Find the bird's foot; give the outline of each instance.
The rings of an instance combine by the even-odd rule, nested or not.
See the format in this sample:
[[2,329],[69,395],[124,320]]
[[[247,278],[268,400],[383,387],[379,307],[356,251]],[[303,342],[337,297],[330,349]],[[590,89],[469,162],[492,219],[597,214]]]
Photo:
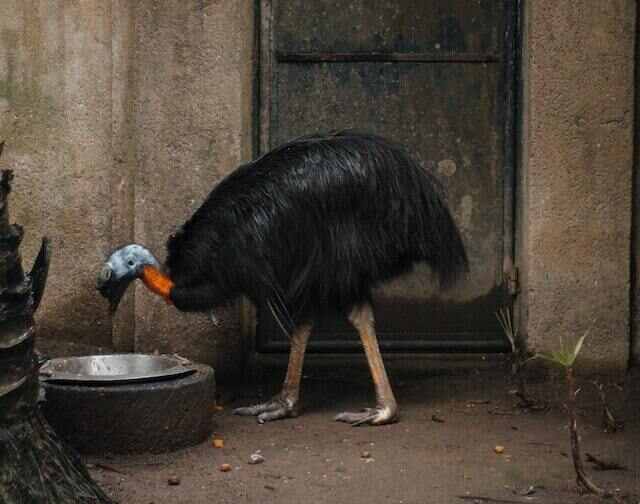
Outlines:
[[375,426],[393,423],[397,421],[398,417],[397,407],[393,406],[381,407],[379,406],[375,408],[367,408],[359,412],[344,412],[339,414],[335,417],[335,421],[343,422],[351,424],[352,426],[369,425]]
[[251,406],[237,408],[233,410],[233,414],[243,416],[256,416],[258,423],[262,424],[273,420],[297,417],[298,415],[297,401],[282,395],[277,395],[268,401]]

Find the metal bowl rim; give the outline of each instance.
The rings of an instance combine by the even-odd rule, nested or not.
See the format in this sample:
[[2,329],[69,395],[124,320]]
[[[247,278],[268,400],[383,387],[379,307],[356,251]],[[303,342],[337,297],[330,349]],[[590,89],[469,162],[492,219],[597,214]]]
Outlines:
[[[62,357],[49,360],[40,368],[40,378],[44,381],[54,383],[83,384],[123,384],[150,381],[168,380],[191,374],[196,371],[191,362],[177,355],[165,354],[160,355],[136,353],[121,353],[117,354],[101,354],[80,356]],[[122,360],[142,359],[167,361],[174,365],[163,369],[151,370],[142,374],[126,374],[108,375],[74,373],[54,370],[52,366],[61,361],[88,361],[93,358],[99,358],[103,361],[116,358]]]

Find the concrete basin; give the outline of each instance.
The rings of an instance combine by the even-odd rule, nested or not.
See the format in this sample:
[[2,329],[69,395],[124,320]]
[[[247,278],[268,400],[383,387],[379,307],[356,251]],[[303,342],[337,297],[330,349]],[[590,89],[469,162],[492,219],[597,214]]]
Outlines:
[[45,394],[43,412],[51,425],[66,441],[80,452],[85,454],[164,452],[203,442],[211,433],[211,409],[215,395],[214,369],[204,365],[196,364],[176,356],[136,354],[115,354],[53,359],[41,368],[41,381]]

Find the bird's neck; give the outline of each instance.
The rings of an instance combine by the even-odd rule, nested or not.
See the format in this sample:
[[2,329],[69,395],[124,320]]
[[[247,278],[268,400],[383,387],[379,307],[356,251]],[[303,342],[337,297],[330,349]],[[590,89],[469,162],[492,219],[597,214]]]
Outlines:
[[173,281],[166,275],[154,266],[147,265],[143,267],[141,279],[147,288],[152,292],[159,295],[169,303],[171,302],[170,293],[174,285]]

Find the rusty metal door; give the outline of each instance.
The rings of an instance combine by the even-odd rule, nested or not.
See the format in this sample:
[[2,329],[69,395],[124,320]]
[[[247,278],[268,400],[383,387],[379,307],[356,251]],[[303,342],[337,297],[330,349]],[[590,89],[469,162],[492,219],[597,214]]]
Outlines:
[[[263,152],[287,140],[310,132],[349,128],[374,132],[402,143],[426,167],[434,171],[446,188],[452,212],[462,231],[470,259],[471,272],[461,285],[442,293],[425,265],[377,290],[375,294],[376,319],[382,349],[402,351],[500,351],[507,348],[494,314],[499,307],[509,302],[507,279],[513,260],[514,83],[518,1],[472,0],[313,0],[261,0],[260,9],[259,151]],[[339,313],[325,318],[317,325],[309,350],[338,352],[360,349],[358,338]],[[287,340],[266,309],[258,307],[257,351],[275,352],[287,349]]]

